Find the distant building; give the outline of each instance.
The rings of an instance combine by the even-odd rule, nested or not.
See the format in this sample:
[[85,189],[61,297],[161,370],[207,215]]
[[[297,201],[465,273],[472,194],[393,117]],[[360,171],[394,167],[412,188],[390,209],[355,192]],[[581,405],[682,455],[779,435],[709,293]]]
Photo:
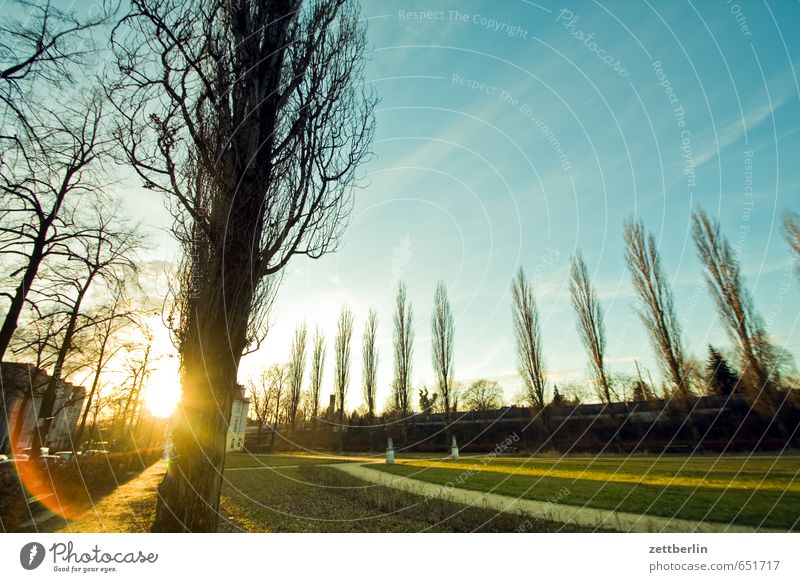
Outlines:
[[245,394],[244,387],[238,384],[232,407],[226,442],[226,451],[239,451],[243,449],[244,445],[247,427],[247,418],[249,406],[249,399]]
[[[32,431],[36,424],[43,395],[51,378],[47,373],[31,364],[14,362],[1,362],[0,367],[0,388],[2,392],[0,403],[0,452],[11,452],[12,444],[18,450],[30,447],[32,443]],[[56,399],[53,410],[54,415],[49,432],[43,444],[52,450],[70,448],[84,403],[86,391],[84,387],[61,381],[56,394]]]

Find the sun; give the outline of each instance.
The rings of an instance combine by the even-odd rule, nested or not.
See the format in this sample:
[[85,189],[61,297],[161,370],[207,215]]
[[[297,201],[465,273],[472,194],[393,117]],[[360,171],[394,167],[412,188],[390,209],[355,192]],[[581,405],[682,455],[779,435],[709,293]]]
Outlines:
[[181,389],[178,381],[177,374],[173,374],[166,370],[157,369],[153,374],[149,380],[145,388],[144,395],[145,404],[148,410],[152,415],[163,418],[171,416],[181,398]]

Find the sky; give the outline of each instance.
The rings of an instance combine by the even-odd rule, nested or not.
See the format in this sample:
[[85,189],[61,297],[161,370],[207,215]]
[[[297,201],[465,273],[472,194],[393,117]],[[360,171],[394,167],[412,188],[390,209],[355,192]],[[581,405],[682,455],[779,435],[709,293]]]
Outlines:
[[[794,2],[530,2],[526,0],[437,2],[363,0],[369,43],[366,77],[380,96],[372,161],[363,166],[364,186],[358,193],[349,225],[339,250],[315,261],[298,257],[290,263],[272,315],[272,328],[263,348],[241,361],[240,382],[287,357],[296,325],[319,326],[329,338],[323,402],[332,391],[332,343],[339,310],[347,303],[356,315],[348,408],[361,405],[361,335],[370,305],[378,310],[378,403],[387,402],[392,375],[392,308],[398,280],[407,283],[416,329],[412,385],[433,384],[430,350],[430,321],[435,285],[444,280],[455,315],[455,379],[467,383],[483,377],[499,381],[509,401],[520,391],[511,318],[510,283],[515,271],[522,266],[532,281],[541,316],[549,385],[584,381],[588,363],[575,326],[568,290],[569,259],[579,248],[585,256],[606,317],[608,366],[613,373],[635,373],[635,361],[657,378],[657,366],[645,331],[633,309],[636,301],[624,263],[623,220],[634,215],[654,234],[671,282],[688,352],[704,361],[707,344],[730,347],[707,292],[690,233],[690,214],[700,206],[719,219],[723,233],[741,256],[746,283],[775,343],[798,355],[800,291],[779,221],[784,210],[800,211],[800,87],[798,77],[800,3]],[[150,260],[171,260],[176,250],[164,230],[170,221],[161,201],[151,193],[131,189],[128,211],[155,235]]]

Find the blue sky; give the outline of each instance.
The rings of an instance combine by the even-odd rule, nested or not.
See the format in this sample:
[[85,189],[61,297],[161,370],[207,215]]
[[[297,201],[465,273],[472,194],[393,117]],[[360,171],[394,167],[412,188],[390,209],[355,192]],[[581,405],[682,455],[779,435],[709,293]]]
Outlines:
[[[690,211],[700,205],[721,220],[722,230],[740,251],[747,283],[775,341],[797,355],[799,291],[779,224],[783,210],[800,211],[800,94],[798,75],[800,4],[793,2],[527,2],[394,2],[364,0],[370,46],[367,76],[380,95],[373,160],[364,167],[366,186],[358,194],[351,222],[339,252],[315,261],[299,259],[291,263],[276,305],[273,328],[263,350],[243,360],[240,381],[270,363],[286,359],[293,328],[302,321],[325,330],[331,343],[340,306],[349,303],[357,317],[349,405],[361,404],[360,337],[369,306],[379,310],[379,403],[387,400],[391,375],[391,311],[397,279],[406,281],[414,308],[416,329],[414,384],[431,383],[430,316],[436,281],[446,282],[455,315],[455,379],[497,378],[510,398],[519,389],[511,321],[510,280],[520,265],[532,276],[543,322],[544,350],[552,383],[579,381],[586,376],[586,359],[575,328],[567,287],[569,259],[577,248],[584,252],[606,313],[609,368],[614,372],[634,372],[634,360],[657,374],[647,337],[632,308],[635,302],[623,260],[622,221],[634,214],[655,234],[673,285],[689,351],[704,360],[706,343],[729,346],[704,285],[689,230]],[[329,351],[326,392],[331,389],[332,355]]]

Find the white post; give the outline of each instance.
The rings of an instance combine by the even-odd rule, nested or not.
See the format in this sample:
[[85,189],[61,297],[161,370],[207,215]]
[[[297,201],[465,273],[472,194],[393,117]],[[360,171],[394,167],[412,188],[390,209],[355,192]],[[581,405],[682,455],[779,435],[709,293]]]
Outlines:
[[386,452],[386,464],[394,464],[395,458],[393,443],[391,437],[389,437]]
[[452,438],[451,449],[451,458],[457,460],[459,459],[459,451],[455,436],[453,434]]

